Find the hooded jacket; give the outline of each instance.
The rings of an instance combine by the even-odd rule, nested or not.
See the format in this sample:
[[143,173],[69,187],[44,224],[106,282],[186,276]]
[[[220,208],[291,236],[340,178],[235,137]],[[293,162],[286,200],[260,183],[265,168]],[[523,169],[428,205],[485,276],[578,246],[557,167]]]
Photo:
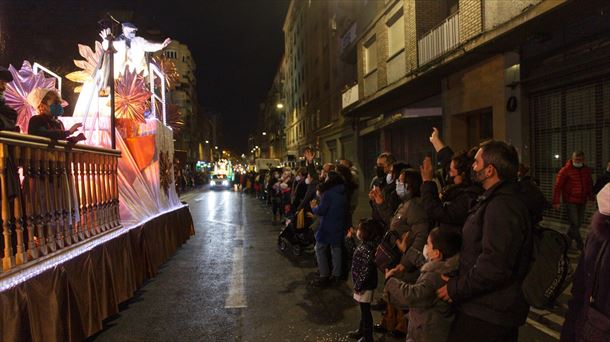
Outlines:
[[441,279],[441,275],[450,274],[456,272],[458,268],[459,255],[455,255],[443,261],[438,260],[425,263],[421,268],[421,273],[414,285],[406,283],[393,277],[388,280],[384,288],[390,294],[389,298],[396,301],[395,305],[409,307],[409,323],[407,340],[431,342],[446,342],[454,316],[454,312],[451,305],[437,298],[436,291],[446,283]]
[[[389,223],[389,229],[397,231],[400,236],[408,231],[409,235],[407,249],[408,250],[412,248],[421,252],[425,244],[429,232],[430,224],[427,216],[421,204],[421,198],[412,198],[401,203],[392,215],[391,208],[384,203],[379,206],[383,215]],[[403,254],[400,262],[405,268],[402,279],[408,282],[412,283],[419,277],[419,271],[415,265]]]
[[592,180],[591,176],[592,172],[590,168],[584,165],[580,168],[576,168],[570,159],[560,171],[559,171],[553,191],[553,195],[552,204],[560,204],[560,197],[562,198],[564,203],[575,204],[585,204],[592,194]]
[[312,210],[314,214],[320,217],[319,227],[316,233],[316,241],[325,244],[335,245],[340,243],[344,238],[346,230],[346,211],[348,210],[347,197],[345,193],[345,189],[343,184],[337,184],[325,190],[321,196],[320,204]]

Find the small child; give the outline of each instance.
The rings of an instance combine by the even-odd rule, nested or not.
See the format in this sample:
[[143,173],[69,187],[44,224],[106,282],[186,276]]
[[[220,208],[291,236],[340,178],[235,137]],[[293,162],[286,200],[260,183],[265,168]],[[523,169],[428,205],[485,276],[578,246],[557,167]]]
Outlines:
[[445,284],[440,275],[452,275],[458,270],[459,258],[458,253],[461,247],[461,236],[456,230],[434,228],[429,234],[423,252],[426,262],[421,268],[421,273],[415,284],[408,284],[394,277],[391,271],[386,272],[386,279],[385,291],[389,292],[391,298],[395,299],[398,305],[409,306],[409,322],[407,336],[407,342],[419,341],[434,342],[447,341],[450,327],[454,318],[454,314],[451,305],[437,298],[436,291]]
[[373,342],[373,320],[371,310],[371,303],[373,299],[373,293],[377,285],[377,272],[374,260],[375,250],[378,232],[378,223],[372,220],[364,220],[358,226],[356,230],[356,236],[362,241],[361,245],[357,247],[353,255],[352,266],[352,273],[354,292],[353,298],[360,304],[361,314],[360,327],[356,330],[349,333],[349,337],[354,338],[359,338],[359,342]]

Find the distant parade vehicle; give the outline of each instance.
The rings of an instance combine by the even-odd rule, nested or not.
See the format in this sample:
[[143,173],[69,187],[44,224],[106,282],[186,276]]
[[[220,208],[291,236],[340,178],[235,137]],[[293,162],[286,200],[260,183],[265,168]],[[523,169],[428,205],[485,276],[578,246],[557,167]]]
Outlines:
[[231,189],[234,175],[230,160],[222,159],[214,164],[214,169],[210,176],[210,188],[216,189],[218,188]]

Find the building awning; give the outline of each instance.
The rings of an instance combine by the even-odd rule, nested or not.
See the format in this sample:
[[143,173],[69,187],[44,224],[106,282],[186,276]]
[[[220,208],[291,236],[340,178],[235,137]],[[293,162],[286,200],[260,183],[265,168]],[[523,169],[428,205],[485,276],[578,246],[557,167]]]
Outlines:
[[388,111],[385,115],[380,115],[376,118],[369,120],[366,127],[360,130],[359,135],[362,136],[400,121],[418,118],[435,117],[442,117],[441,99],[440,95],[436,95],[423,100],[410,106],[397,109],[397,110]]

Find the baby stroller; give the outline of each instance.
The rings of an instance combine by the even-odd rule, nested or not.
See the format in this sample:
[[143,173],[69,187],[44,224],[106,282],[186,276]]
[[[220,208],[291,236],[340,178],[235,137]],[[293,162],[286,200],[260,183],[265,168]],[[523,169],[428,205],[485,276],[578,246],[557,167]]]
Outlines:
[[313,232],[306,223],[304,211],[300,210],[294,217],[286,219],[285,225],[278,237],[278,247],[282,252],[286,252],[289,248],[295,256],[300,256],[305,248],[315,243],[315,238]]

